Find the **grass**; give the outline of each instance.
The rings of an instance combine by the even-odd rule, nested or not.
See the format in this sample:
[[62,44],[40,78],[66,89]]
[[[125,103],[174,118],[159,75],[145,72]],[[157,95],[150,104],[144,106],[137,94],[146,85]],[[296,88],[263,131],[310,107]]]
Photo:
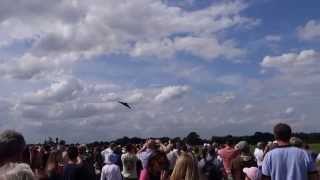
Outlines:
[[320,144],[310,144],[310,148],[316,152],[320,153]]
[[[320,144],[319,143],[317,144],[309,144],[311,149],[316,152],[319,153],[320,153]],[[317,162],[318,169],[320,169],[320,161]]]

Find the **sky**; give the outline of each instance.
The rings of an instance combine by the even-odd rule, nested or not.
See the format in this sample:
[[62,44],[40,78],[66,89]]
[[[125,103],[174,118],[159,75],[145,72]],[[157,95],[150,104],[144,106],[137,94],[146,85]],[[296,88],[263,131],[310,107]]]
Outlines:
[[[0,0],[0,130],[13,129],[23,133],[28,142],[41,142],[47,137],[60,137],[70,142],[85,142],[116,139],[124,136],[155,137],[165,136],[174,137],[178,136],[183,137],[195,130],[201,137],[206,138],[216,135],[249,135],[257,131],[270,132],[273,125],[279,122],[289,123],[296,132],[317,132],[320,127],[319,115],[320,99],[320,1],[316,0],[303,1],[298,0],[105,0]],[[118,103],[121,99],[133,106],[132,111]]]

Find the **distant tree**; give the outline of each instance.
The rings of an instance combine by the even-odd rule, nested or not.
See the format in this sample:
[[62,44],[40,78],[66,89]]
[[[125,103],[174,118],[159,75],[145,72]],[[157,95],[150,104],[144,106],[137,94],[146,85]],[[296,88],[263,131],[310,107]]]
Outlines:
[[194,145],[198,145],[202,143],[202,141],[199,135],[195,132],[191,132],[187,135],[188,136],[184,138],[184,140],[187,144]]
[[172,139],[174,143],[175,142],[181,142],[182,141],[180,137],[176,137]]
[[111,142],[116,144],[123,145],[128,144],[130,140],[127,136],[124,136],[124,137],[117,139]]

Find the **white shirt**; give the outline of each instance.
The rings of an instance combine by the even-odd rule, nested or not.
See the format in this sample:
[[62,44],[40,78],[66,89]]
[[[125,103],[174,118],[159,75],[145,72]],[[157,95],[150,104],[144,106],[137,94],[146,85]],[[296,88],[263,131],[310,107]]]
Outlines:
[[137,177],[137,173],[136,164],[138,159],[136,155],[135,154],[127,153],[121,156],[122,163],[123,165],[123,169],[122,174],[125,178],[129,178],[136,179]]
[[107,164],[111,164],[110,160],[109,162],[109,157],[112,153],[113,155],[113,150],[110,148],[108,148],[104,150],[101,152],[101,154],[104,158],[104,163]]
[[259,149],[260,148],[255,148],[254,155],[257,161],[258,168],[259,167],[263,166],[262,165],[263,159],[263,154],[264,156],[263,150]]
[[178,151],[179,150],[175,149],[171,151],[167,154],[167,157],[169,161],[170,166],[169,167],[170,170],[173,170],[176,163],[176,161],[178,157]]
[[121,174],[120,169],[117,165],[113,164],[106,164],[102,169],[101,176],[100,180],[122,180],[122,178]]

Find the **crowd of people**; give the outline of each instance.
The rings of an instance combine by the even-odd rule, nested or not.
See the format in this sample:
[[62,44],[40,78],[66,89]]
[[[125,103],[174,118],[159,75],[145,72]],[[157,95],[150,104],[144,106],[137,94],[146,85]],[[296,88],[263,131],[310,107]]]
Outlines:
[[51,143],[40,145],[26,145],[23,135],[15,131],[9,130],[3,131],[0,135],[0,180],[114,180],[233,180],[314,180],[319,179],[316,163],[320,156],[308,149],[301,139],[292,136],[291,127],[286,124],[279,123],[274,128],[274,133],[275,141],[271,142],[259,142],[254,148],[245,141],[236,142],[235,146],[232,140],[227,140],[224,145],[215,143],[193,146],[180,142],[161,142],[160,140],[150,139],[146,140],[145,144],[129,144],[122,146],[111,143],[106,146],[68,145],[63,141],[55,143]]

